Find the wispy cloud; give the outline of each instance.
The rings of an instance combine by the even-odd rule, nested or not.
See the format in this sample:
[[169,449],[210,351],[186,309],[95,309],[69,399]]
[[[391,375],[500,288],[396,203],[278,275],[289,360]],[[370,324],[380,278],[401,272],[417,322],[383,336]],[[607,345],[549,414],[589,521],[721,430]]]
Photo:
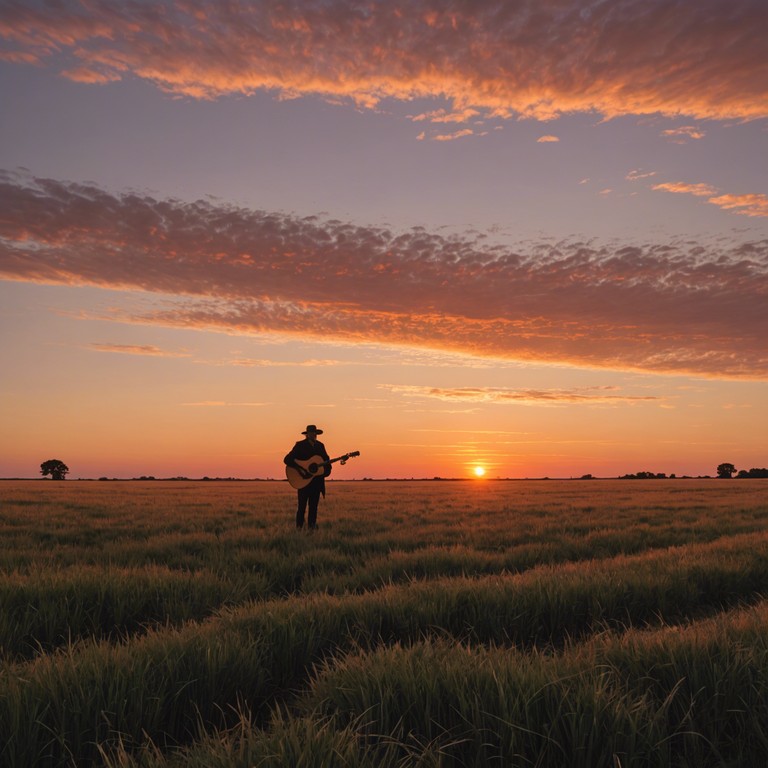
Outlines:
[[768,217],[768,195],[755,193],[749,194],[719,194],[716,188],[704,183],[691,184],[677,182],[660,184],[652,186],[653,190],[677,193],[691,194],[700,197],[707,197],[709,203],[738,214],[753,217]]
[[90,343],[87,348],[100,352],[116,353],[138,355],[178,358],[190,357],[190,353],[164,350],[154,345],[132,345],[108,343]]
[[652,177],[656,175],[656,171],[645,172],[640,169],[636,169],[629,172],[626,176],[626,180],[633,181]]
[[556,136],[552,135],[543,135],[537,139],[537,143],[559,143],[560,139]]
[[400,394],[437,399],[452,402],[466,402],[537,405],[569,405],[578,404],[589,405],[655,403],[660,403],[664,399],[656,396],[620,395],[615,387],[595,387],[565,390],[561,389],[514,389],[490,387],[457,387],[451,388],[408,385],[381,385],[386,389]]
[[[165,294],[159,309],[111,311],[110,320],[242,333],[276,333],[338,341],[390,344],[501,359],[722,377],[768,378],[768,314],[768,242],[718,242],[683,239],[657,243],[527,242],[514,247],[494,245],[480,237],[440,235],[418,228],[405,232],[248,209],[202,201],[189,204],[134,194],[114,195],[94,186],[5,174],[0,180],[0,278]],[[733,198],[720,204],[755,205],[758,201]]]
[[261,402],[239,402],[217,401],[212,400],[210,401],[186,402],[179,404],[185,407],[206,408],[239,407],[263,407],[269,405],[269,403]]
[[680,127],[664,130],[661,135],[676,143],[684,144],[689,140],[698,140],[704,138],[706,134],[704,131],[694,126],[680,126]]
[[409,430],[411,432],[422,432],[459,435],[471,435],[477,437],[493,437],[494,441],[501,437],[505,437],[531,434],[526,432],[503,430],[466,430],[456,429],[434,428],[414,428]]
[[652,189],[658,191],[665,191],[673,193],[688,194],[701,197],[707,197],[717,194],[717,189],[708,184],[702,183],[669,182],[667,183],[661,183],[653,186]]
[[465,137],[472,136],[475,132],[471,129],[462,129],[449,134],[438,134],[431,138],[436,141],[451,141]]
[[767,115],[766,86],[765,6],[763,0],[698,0],[694,14],[687,4],[657,0],[581,3],[558,0],[483,0],[446,6],[430,0],[397,0],[368,3],[316,0],[301,2],[216,3],[205,0],[145,3],[62,1],[41,4],[9,0],[0,9],[0,36],[5,42],[2,59],[52,65],[77,82],[103,83],[126,77],[139,77],[172,94],[207,99],[268,89],[285,98],[314,93],[332,100],[347,99],[363,107],[376,107],[383,98],[445,97],[452,104],[446,114],[457,114],[471,108],[496,117],[528,116],[545,119],[572,112],[595,112],[608,117],[629,114],[688,115],[701,118],[755,118]]
[[434,123],[462,123],[467,122],[481,115],[477,109],[468,108],[458,111],[449,112],[444,109],[435,110],[410,117],[414,122],[427,121]]
[[283,361],[267,359],[261,359],[241,358],[229,361],[229,365],[244,367],[324,367],[346,365],[350,364],[337,360],[331,360],[313,359],[302,361]]

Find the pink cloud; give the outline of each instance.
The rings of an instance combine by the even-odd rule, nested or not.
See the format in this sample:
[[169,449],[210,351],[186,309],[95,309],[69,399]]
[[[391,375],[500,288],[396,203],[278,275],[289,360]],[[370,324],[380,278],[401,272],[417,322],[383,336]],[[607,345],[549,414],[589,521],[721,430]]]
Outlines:
[[189,357],[190,355],[184,352],[173,352],[161,349],[153,345],[131,345],[107,343],[91,343],[89,346],[90,349],[100,352],[116,353],[165,357]]
[[62,73],[63,76],[75,82],[94,84],[104,84],[120,80],[121,76],[113,71],[101,72],[88,67],[75,67]]
[[280,361],[265,359],[240,358],[230,361],[230,365],[241,367],[309,367],[314,368],[328,366],[335,366],[346,365],[342,361],[327,359],[311,359],[303,361]]
[[491,246],[483,238],[438,235],[419,228],[404,232],[197,201],[189,204],[134,194],[114,195],[93,186],[6,175],[0,178],[0,277],[11,280],[151,292],[176,297],[160,309],[146,313],[114,312],[109,318],[130,322],[252,333],[276,333],[357,342],[374,342],[511,360],[562,363],[606,368],[761,379],[768,376],[768,314],[768,241],[723,244],[688,240],[617,245],[574,242],[520,244],[515,247]]
[[30,52],[20,51],[0,51],[0,61],[4,61],[9,63],[24,64],[32,64],[36,65],[41,63],[37,55]]
[[768,115],[765,39],[766,9],[763,0],[698,0],[694,14],[686,4],[655,0],[632,0],[586,4],[561,0],[479,0],[447,7],[432,0],[396,0],[363,4],[336,0],[287,3],[271,0],[255,3],[220,3],[209,0],[178,0],[172,3],[87,3],[82,0],[63,0],[54,4],[5,3],[0,11],[0,36],[6,43],[5,58],[72,63],[63,69],[81,80],[101,81],[130,75],[150,81],[163,90],[199,99],[266,89],[284,96],[314,94],[373,107],[383,98],[440,97],[450,101],[449,115],[472,108],[499,117],[528,116],[547,119],[575,111],[596,112],[609,117],[626,114],[689,115],[704,118],[756,118]]

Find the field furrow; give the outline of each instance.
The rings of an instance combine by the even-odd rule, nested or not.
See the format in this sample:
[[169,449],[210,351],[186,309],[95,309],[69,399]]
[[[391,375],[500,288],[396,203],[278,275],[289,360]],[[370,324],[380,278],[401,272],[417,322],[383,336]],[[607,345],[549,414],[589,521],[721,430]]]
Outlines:
[[[735,482],[683,485],[615,483],[435,484],[432,496],[421,483],[332,486],[338,501],[326,508],[327,524],[314,536],[291,530],[280,484],[207,484],[207,497],[185,484],[160,499],[146,486],[88,484],[73,515],[74,483],[14,488],[10,506],[2,499],[2,523],[14,531],[21,551],[49,520],[60,532],[35,569],[5,549],[6,570],[0,575],[1,633],[5,661],[0,668],[0,762],[4,767],[286,765],[479,765],[496,761],[544,766],[637,765],[747,765],[768,754],[763,726],[768,714],[768,611],[762,598],[768,589],[768,485]],[[243,516],[245,492],[254,490],[260,509]],[[140,541],[154,554],[142,563]],[[18,504],[38,492],[39,505]],[[124,539],[128,554],[114,557]]]

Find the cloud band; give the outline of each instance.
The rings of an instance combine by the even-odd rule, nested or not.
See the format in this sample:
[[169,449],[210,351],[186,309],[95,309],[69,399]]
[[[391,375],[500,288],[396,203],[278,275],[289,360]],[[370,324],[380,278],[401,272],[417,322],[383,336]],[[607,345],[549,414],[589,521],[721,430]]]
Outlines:
[[130,76],[142,78],[171,93],[202,99],[269,89],[284,97],[314,94],[373,107],[384,98],[447,97],[456,113],[472,108],[499,116],[529,116],[546,119],[568,112],[597,112],[608,117],[626,114],[684,114],[705,118],[755,118],[767,116],[768,50],[763,36],[768,12],[764,0],[697,0],[693,13],[690,4],[665,0],[610,0],[588,3],[571,0],[483,0],[447,4],[434,0],[311,0],[301,1],[263,0],[257,3],[220,3],[207,0],[141,3],[64,1],[44,4],[10,0],[0,10],[1,58],[18,63],[64,62],[61,74],[78,82],[102,84]]
[[122,320],[245,332],[279,332],[313,337],[390,343],[509,359],[721,377],[756,378],[768,377],[768,312],[768,241],[730,244],[695,242],[602,246],[582,242],[530,243],[514,248],[486,245],[482,239],[442,236],[419,229],[397,234],[384,229],[199,202],[189,204],[137,195],[113,195],[96,187],[6,174],[0,180],[0,277],[12,280],[154,292],[178,297],[173,305],[148,315],[122,315]]

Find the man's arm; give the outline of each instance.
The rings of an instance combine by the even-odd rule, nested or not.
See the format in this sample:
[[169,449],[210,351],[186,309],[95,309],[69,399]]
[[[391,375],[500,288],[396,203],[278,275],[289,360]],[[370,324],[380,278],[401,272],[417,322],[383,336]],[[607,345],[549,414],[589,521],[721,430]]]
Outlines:
[[293,468],[297,469],[301,469],[296,462],[296,444],[284,458],[284,464]]
[[296,451],[298,444],[296,444],[292,450],[284,457],[284,464],[297,470],[304,479],[311,477],[311,474],[296,462]]

